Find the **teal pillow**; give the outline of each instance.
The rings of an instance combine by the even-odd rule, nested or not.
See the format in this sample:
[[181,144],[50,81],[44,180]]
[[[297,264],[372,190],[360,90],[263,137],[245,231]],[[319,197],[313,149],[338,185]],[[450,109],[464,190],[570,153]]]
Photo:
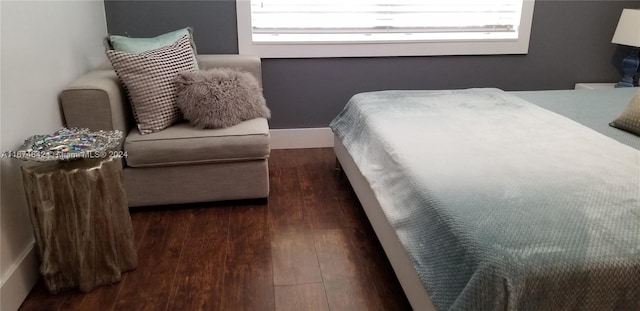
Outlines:
[[195,43],[193,39],[193,32],[192,28],[188,27],[150,38],[134,38],[116,35],[106,35],[106,43],[110,49],[134,54],[138,54],[163,47],[171,45],[184,36],[188,36],[192,48],[194,52],[194,60],[196,69],[200,69],[199,68],[196,56],[197,54]]

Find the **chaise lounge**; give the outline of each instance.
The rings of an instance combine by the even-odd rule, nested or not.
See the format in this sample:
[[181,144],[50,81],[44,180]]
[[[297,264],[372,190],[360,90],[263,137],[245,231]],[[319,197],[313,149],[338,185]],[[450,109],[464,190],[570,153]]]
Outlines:
[[[135,127],[127,96],[116,74],[108,63],[91,71],[69,84],[60,95],[63,114],[67,126],[89,128],[93,130],[119,130],[126,134],[122,148],[125,154],[123,176],[129,206],[147,206],[242,199],[266,198],[269,192],[268,159],[270,151],[268,122],[263,118],[252,119],[230,127],[219,129],[198,129],[183,121],[157,133],[141,135]],[[201,70],[219,67],[229,67],[249,72],[254,75],[261,85],[261,61],[257,57],[238,55],[198,55]]]

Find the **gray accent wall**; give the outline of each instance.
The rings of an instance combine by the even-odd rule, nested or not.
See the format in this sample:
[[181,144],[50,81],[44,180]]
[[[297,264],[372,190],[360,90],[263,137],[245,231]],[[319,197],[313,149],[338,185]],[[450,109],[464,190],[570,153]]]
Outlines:
[[154,1],[142,0],[104,0],[107,27],[110,34],[125,35],[132,37],[150,37],[189,26],[194,28],[194,41],[196,42],[197,52],[201,54],[238,54],[235,0],[224,0],[169,1],[159,0]]
[[[263,59],[263,80],[265,97],[272,111],[271,128],[284,128],[325,127],[340,111],[351,96],[359,92],[390,89],[454,89],[476,87],[495,87],[508,90],[572,89],[576,82],[617,82],[621,77],[621,60],[629,53],[630,49],[610,43],[622,8],[640,8],[640,1],[570,1],[536,0],[529,51],[528,55],[431,56],[419,57],[272,59]],[[199,54],[238,53],[237,42],[235,1],[206,0],[194,1],[137,1],[105,0],[108,31],[113,34],[127,34],[133,37],[153,36],[183,27],[192,26]]]

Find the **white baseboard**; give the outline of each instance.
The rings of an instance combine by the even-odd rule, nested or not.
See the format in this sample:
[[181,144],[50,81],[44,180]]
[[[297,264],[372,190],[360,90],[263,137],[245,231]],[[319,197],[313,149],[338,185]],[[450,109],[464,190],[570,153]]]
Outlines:
[[38,260],[36,252],[35,243],[32,243],[21,255],[17,260],[9,269],[4,277],[1,281],[0,296],[0,310],[5,311],[13,311],[18,309],[36,283],[39,277],[38,266]]
[[271,149],[289,149],[314,148],[333,147],[333,134],[330,128],[326,127],[327,128],[306,128],[284,129],[274,129],[270,130],[270,141]]

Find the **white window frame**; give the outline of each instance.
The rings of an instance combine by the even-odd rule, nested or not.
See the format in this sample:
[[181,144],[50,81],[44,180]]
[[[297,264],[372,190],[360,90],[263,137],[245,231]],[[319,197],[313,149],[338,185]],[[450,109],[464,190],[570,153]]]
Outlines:
[[236,0],[238,41],[239,54],[256,55],[263,58],[303,58],[326,57],[373,57],[396,56],[427,56],[450,55],[479,55],[502,54],[527,54],[528,50],[535,0],[523,0],[522,13],[518,39],[493,41],[487,40],[480,41],[468,40],[451,41],[407,42],[327,43],[254,43],[252,39],[251,12],[251,0]]

